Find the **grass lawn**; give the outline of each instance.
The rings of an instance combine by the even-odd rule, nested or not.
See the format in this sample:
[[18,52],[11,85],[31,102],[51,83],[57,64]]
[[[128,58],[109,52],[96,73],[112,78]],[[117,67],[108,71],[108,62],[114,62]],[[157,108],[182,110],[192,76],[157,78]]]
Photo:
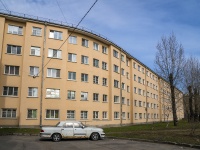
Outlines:
[[[178,121],[178,126],[174,127],[172,122],[169,123],[168,127],[166,127],[168,123],[163,123],[145,124],[128,126],[116,127],[108,127],[104,128],[104,132],[105,132],[107,137],[117,137],[124,138],[143,139],[157,141],[163,141],[181,143],[200,145],[200,123],[196,124],[197,128],[194,135],[190,135],[193,124],[188,123],[185,121]],[[26,134],[38,134],[40,133],[40,129],[26,128],[0,128],[0,135],[5,134],[11,134],[15,133]]]
[[107,136],[115,137],[126,138],[143,139],[157,141],[165,141],[169,142],[182,143],[200,145],[200,134],[199,123],[195,125],[198,127],[195,131],[195,135],[190,135],[193,124],[188,123],[184,121],[180,121],[178,124],[178,126],[174,127],[172,122],[169,123],[168,127],[166,127],[167,125],[167,123],[161,123],[147,124],[128,126],[120,127],[116,127],[104,128],[106,135]]

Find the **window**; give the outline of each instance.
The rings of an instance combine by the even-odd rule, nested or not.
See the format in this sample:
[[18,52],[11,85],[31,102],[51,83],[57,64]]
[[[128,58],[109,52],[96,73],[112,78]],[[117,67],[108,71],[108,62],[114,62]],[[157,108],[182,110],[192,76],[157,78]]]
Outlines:
[[50,49],[48,51],[48,57],[54,58],[58,58],[61,59],[61,51],[60,50]]
[[7,45],[7,53],[10,54],[20,55],[21,53],[21,46],[11,45]]
[[93,59],[93,66],[95,67],[99,67],[99,60],[97,59]]
[[99,44],[94,42],[93,45],[93,49],[98,51],[99,49]]
[[129,66],[129,61],[130,60],[126,59],[126,65]]
[[123,68],[121,68],[121,75],[125,75],[125,72]]
[[3,95],[6,96],[18,96],[18,87],[12,87],[4,86],[3,89]]
[[81,100],[88,100],[88,92],[81,92]]
[[130,106],[130,101],[131,100],[127,99],[127,105]]
[[49,119],[58,119],[59,117],[59,110],[46,110],[46,118]]
[[113,56],[117,58],[119,58],[119,53],[115,50],[113,50]]
[[125,83],[122,83],[122,89],[125,90]]
[[88,45],[89,41],[85,39],[82,39],[82,46],[87,47],[88,47]]
[[15,34],[22,35],[23,29],[22,27],[12,25],[8,25],[8,33]]
[[127,118],[130,119],[130,113],[128,111],[127,115]]
[[5,65],[5,69],[4,73],[8,75],[19,75],[19,66],[13,66]]
[[120,101],[119,100],[119,96],[114,96],[114,103],[119,103]]
[[75,119],[75,111],[73,110],[67,110],[67,119]]
[[93,119],[98,119],[99,117],[99,112],[97,111],[93,111]]
[[138,77],[138,83],[141,83],[142,82],[141,77]]
[[27,118],[32,119],[36,119],[37,117],[37,109],[28,109],[27,112]]
[[76,54],[70,53],[68,53],[68,61],[72,62],[76,62]]
[[60,76],[60,69],[56,69],[48,68],[47,71],[47,77],[59,78]]
[[76,72],[68,72],[68,80],[76,80]]
[[106,62],[102,62],[102,68],[103,70],[107,70],[107,63]]
[[142,72],[144,75],[144,68],[142,68]]
[[93,93],[93,101],[99,101],[99,94],[97,93]]
[[51,30],[50,31],[49,38],[57,39],[62,40],[62,32]]
[[125,55],[121,54],[121,61],[123,61],[124,63],[125,59],[124,61],[124,56]]
[[114,119],[119,119],[119,112],[114,112]]
[[126,104],[125,99],[125,97],[122,97],[122,104]]
[[136,70],[136,63],[134,61],[133,66]]
[[119,67],[116,65],[114,65],[114,72],[118,73],[119,71]]
[[88,82],[88,74],[81,73],[81,81],[84,82]]
[[88,115],[88,111],[81,111],[81,119],[87,119]]
[[38,88],[34,87],[29,87],[28,90],[28,96],[31,97],[37,97],[38,95]]
[[130,92],[130,88],[131,87],[127,86],[127,92]]
[[68,94],[67,98],[73,100],[75,99],[75,93],[77,92],[68,90]]
[[119,87],[119,81],[115,80],[114,81],[114,87],[117,88]]
[[139,101],[139,107],[142,107],[142,101]]
[[58,89],[46,89],[46,98],[59,98],[60,96],[60,90]]
[[98,79],[99,81],[99,77],[97,76],[93,76],[93,84],[98,84],[99,83]]
[[77,44],[77,37],[75,36],[70,36],[69,39],[69,43],[72,44]]
[[107,102],[107,95],[103,94],[103,102]]
[[122,112],[122,119],[126,119],[126,115],[125,112]]
[[37,27],[33,27],[32,30],[32,35],[37,36],[41,36],[41,31],[42,29]]
[[139,119],[142,119],[142,113],[139,113]]
[[135,113],[135,119],[138,119],[137,113]]
[[134,73],[134,81],[136,81],[136,75]]
[[138,94],[137,93],[137,89],[138,88],[134,87],[134,93]]
[[107,54],[107,47],[103,46],[102,47],[102,53]]
[[143,91],[140,89],[138,89],[138,94],[141,95],[143,94],[141,92]]
[[88,57],[89,56],[83,56],[82,54],[81,59],[81,63],[84,64],[89,64]]
[[31,66],[30,67],[30,75],[33,76],[38,76],[39,71],[39,67]]
[[2,109],[1,117],[4,118],[16,118],[16,109]]
[[126,72],[127,79],[129,79],[129,74],[130,73]]
[[31,50],[30,55],[36,56],[40,56],[40,47],[37,47],[31,46]]
[[102,82],[103,80],[103,86],[107,86],[107,78],[103,78]]
[[105,111],[102,112],[102,117],[103,119],[107,119],[107,112]]
[[141,68],[139,64],[138,67],[138,71],[141,71]]
[[134,100],[134,106],[137,106],[137,100]]

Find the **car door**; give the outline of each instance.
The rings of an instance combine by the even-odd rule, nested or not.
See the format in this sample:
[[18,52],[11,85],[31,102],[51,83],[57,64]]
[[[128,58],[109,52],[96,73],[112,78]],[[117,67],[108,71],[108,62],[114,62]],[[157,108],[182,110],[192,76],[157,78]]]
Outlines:
[[61,131],[61,135],[62,133],[63,138],[73,138],[74,134],[73,123],[65,123],[62,128]]
[[78,138],[79,136],[81,138],[86,137],[86,131],[83,127],[82,124],[76,123],[74,123],[74,136]]

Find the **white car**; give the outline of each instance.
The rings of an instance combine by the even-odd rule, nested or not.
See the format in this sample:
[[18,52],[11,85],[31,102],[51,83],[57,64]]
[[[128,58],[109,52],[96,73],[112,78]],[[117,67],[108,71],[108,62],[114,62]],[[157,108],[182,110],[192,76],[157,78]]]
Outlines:
[[56,142],[60,141],[61,139],[70,138],[90,138],[90,139],[95,141],[101,139],[102,139],[105,137],[105,133],[104,133],[103,129],[94,127],[90,127],[84,126],[81,122],[77,121],[61,121],[60,123],[59,121],[55,127],[42,127],[40,133],[40,137],[43,138],[52,138],[53,141]]

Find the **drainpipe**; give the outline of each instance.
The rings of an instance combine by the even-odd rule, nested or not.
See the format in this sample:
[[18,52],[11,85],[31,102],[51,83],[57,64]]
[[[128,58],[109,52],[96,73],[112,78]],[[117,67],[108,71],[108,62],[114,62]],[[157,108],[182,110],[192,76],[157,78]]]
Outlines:
[[44,60],[45,56],[46,42],[46,23],[45,21],[44,31],[44,35],[43,48],[42,61],[42,65],[41,74],[42,72],[41,79],[41,90],[40,93],[41,91],[40,102],[40,127],[42,127],[42,113],[43,99],[43,93],[44,79]]

